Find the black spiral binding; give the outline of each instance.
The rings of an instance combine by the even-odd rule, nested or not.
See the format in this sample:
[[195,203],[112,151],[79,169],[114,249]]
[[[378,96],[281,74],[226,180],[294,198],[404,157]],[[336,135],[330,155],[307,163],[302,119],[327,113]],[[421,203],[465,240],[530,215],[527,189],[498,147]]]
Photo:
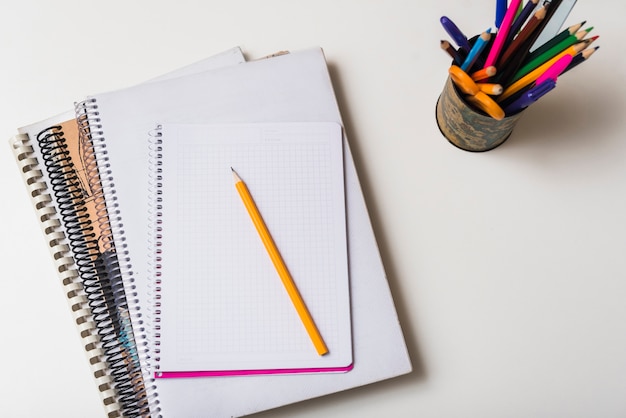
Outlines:
[[88,179],[90,189],[94,192],[98,223],[101,233],[101,245],[116,255],[125,293],[136,344],[136,353],[142,374],[134,375],[137,391],[136,395],[140,400],[140,412],[141,416],[161,417],[158,395],[151,367],[150,337],[147,333],[144,318],[150,315],[149,309],[140,309],[128,252],[124,239],[124,233],[121,216],[118,205],[113,175],[110,169],[108,154],[96,99],[89,99],[75,104],[80,140],[84,150],[84,166]]
[[98,210],[98,220],[92,220],[87,210],[83,193],[75,166],[71,159],[61,126],[53,126],[39,133],[37,138],[52,189],[83,286],[100,341],[101,347],[108,371],[112,375],[113,384],[123,415],[129,417],[150,416],[149,407],[128,310],[128,305],[117,255],[112,241],[107,243],[102,251],[98,241],[102,237],[96,236],[93,221],[99,221],[103,214]]
[[76,326],[81,338],[106,414],[108,418],[120,418],[121,410],[113,384],[113,379],[107,372],[107,365],[103,358],[100,339],[76,265],[75,260],[68,245],[65,232],[54,203],[49,187],[32,144],[33,139],[22,133],[10,139],[11,147],[34,207],[52,257]]

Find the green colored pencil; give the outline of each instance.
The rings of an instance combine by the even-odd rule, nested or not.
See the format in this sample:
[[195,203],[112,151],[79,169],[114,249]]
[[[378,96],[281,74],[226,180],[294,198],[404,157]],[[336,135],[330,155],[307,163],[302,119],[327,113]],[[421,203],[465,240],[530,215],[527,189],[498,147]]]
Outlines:
[[585,31],[580,31],[574,35],[568,35],[565,39],[543,53],[536,57],[527,61],[516,73],[513,77],[512,82],[516,81],[524,76],[563,51],[569,47],[581,41],[586,36],[587,32]]
[[[587,21],[583,21],[583,22],[573,25],[556,35],[551,39],[533,51],[528,55],[528,59],[531,60],[545,52],[567,38],[568,36],[576,34]],[[593,28],[590,28],[586,31],[589,31]]]

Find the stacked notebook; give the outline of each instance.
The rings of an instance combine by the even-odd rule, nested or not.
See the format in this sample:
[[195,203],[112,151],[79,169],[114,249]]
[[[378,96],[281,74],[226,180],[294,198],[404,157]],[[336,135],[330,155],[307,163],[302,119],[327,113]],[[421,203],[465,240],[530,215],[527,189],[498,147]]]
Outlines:
[[[10,141],[49,245],[94,374],[107,416],[240,416],[410,373],[411,367],[323,54],[319,47],[246,62],[238,47],[198,63],[139,86],[91,96],[75,105],[75,110],[21,129]],[[237,190],[245,182],[265,229],[265,235]],[[319,351],[306,318],[310,319],[326,350]]]

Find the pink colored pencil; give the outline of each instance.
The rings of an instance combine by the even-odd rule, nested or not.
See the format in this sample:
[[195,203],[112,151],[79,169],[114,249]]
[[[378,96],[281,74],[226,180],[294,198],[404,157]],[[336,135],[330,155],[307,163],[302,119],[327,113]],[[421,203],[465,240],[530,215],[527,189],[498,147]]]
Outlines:
[[484,65],[484,67],[495,65],[496,62],[506,40],[510,29],[522,0],[512,0],[507,10],[488,55]]
[[536,86],[549,79],[557,81],[558,76],[567,68],[573,59],[572,55],[566,54],[558,60],[543,73],[539,76],[535,82]]

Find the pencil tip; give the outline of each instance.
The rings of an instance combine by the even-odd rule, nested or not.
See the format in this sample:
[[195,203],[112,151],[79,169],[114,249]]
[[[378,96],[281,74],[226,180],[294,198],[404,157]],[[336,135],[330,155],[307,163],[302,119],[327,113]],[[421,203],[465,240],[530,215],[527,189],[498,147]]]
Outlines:
[[237,173],[231,165],[230,169],[231,168],[232,175],[235,182],[236,183],[240,181],[241,181],[241,179]]

